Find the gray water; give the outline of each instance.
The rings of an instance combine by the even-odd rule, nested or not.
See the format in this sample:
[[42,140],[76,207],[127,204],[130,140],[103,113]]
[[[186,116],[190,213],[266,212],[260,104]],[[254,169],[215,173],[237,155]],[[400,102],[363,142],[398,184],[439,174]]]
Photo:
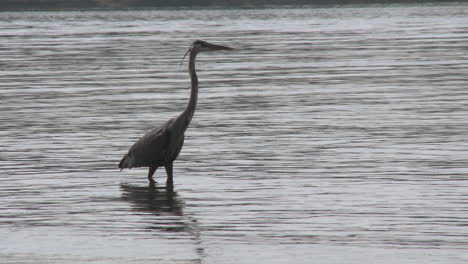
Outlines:
[[[414,6],[382,6],[248,10],[62,12],[0,13],[0,174],[0,263],[253,263],[466,263],[468,259],[468,117],[468,4]],[[184,108],[189,96],[189,81],[185,65],[179,66],[183,54],[195,38],[235,47],[237,51],[200,54],[197,61],[200,89],[198,109],[186,134],[185,145],[175,165],[175,194],[164,189],[165,173],[162,168],[156,172],[158,187],[153,191],[147,187],[146,168],[118,171],[117,164],[132,143],[151,128],[175,116]]]

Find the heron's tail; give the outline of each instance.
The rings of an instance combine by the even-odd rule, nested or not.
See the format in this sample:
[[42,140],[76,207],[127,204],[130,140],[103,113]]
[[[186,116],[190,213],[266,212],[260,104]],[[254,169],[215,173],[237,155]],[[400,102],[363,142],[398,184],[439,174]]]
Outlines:
[[131,158],[127,155],[125,155],[120,162],[118,166],[122,171],[125,168],[131,168]]

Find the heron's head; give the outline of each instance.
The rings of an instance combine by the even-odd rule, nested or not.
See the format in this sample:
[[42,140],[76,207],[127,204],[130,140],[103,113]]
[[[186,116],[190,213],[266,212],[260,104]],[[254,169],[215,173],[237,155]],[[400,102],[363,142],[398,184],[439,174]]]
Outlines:
[[190,48],[191,51],[200,52],[212,51],[225,50],[232,50],[234,49],[226,46],[218,45],[206,42],[207,41],[197,40],[193,42]]
[[218,45],[206,42],[207,41],[197,40],[193,42],[191,46],[188,50],[184,56],[182,60],[183,62],[183,60],[189,52],[194,52],[196,56],[199,52],[213,51],[224,50],[233,50],[235,49],[226,46]]
[[193,52],[194,52],[195,57],[199,52],[213,51],[226,50],[234,50],[234,48],[229,47],[210,43],[201,40],[197,40],[193,42],[191,46],[185,54],[182,59],[181,64],[188,53]]

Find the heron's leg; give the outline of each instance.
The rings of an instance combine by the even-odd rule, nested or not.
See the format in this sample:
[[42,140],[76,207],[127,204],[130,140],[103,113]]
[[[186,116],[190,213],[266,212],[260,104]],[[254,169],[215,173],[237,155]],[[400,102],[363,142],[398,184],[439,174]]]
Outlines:
[[166,186],[172,188],[173,186],[173,162],[172,162],[165,164],[165,167],[167,175],[167,179]]
[[158,167],[149,167],[148,178],[149,183],[150,187],[154,187],[155,186],[155,182],[153,178],[153,176],[156,171]]

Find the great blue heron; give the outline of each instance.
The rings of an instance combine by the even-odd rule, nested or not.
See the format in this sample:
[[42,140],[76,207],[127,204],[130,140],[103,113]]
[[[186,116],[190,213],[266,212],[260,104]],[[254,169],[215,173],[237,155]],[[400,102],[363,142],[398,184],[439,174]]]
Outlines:
[[155,183],[153,176],[158,167],[164,166],[167,174],[167,186],[173,187],[173,163],[182,149],[184,138],[184,134],[190,123],[195,111],[198,94],[198,80],[195,68],[195,61],[196,57],[199,52],[223,50],[233,50],[233,48],[213,44],[199,40],[194,41],[184,57],[189,53],[189,63],[188,68],[191,81],[191,92],[189,101],[184,111],[178,116],[169,120],[160,127],[151,130],[130,147],[128,152],[119,163],[119,168],[145,167],[149,167],[148,176],[149,186],[154,187]]

